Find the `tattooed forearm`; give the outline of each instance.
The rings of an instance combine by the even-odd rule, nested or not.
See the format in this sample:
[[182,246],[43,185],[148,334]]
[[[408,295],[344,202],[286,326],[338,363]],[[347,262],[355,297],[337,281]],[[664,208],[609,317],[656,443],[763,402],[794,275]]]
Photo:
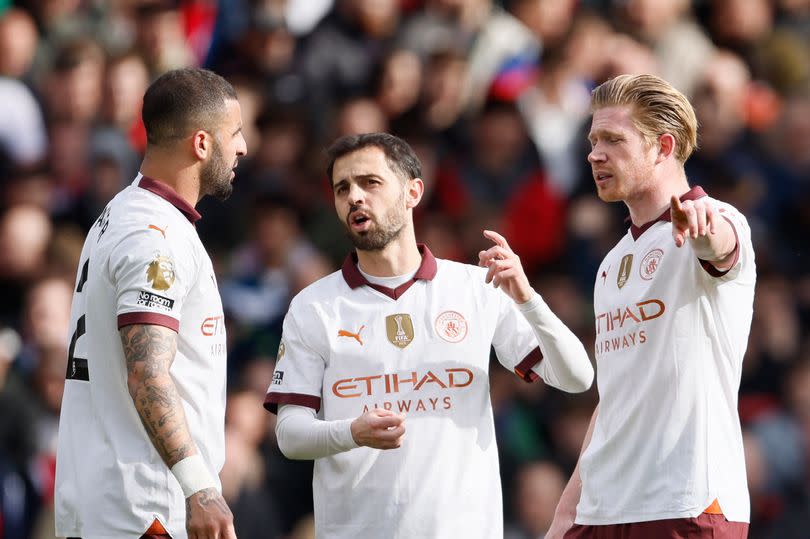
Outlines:
[[165,463],[170,467],[184,458],[197,452],[188,429],[181,401],[169,372],[177,347],[177,336],[174,331],[159,326],[135,324],[121,328],[120,335],[127,366],[128,380],[128,388],[143,425],[151,441]]
[[160,326],[142,325],[137,324],[123,327],[119,330],[126,360],[129,375],[140,368],[143,372],[144,377],[156,376],[163,368],[167,371],[173,360],[176,352],[177,335],[174,331]]

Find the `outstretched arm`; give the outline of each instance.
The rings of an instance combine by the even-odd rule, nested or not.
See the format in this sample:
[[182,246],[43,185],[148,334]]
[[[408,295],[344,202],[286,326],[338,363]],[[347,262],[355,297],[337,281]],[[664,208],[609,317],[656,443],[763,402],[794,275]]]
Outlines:
[[703,198],[681,202],[674,194],[671,198],[670,213],[671,217],[673,238],[677,247],[682,247],[689,240],[694,251],[698,258],[711,263],[717,270],[724,271],[730,269],[734,263],[737,246],[737,238],[733,227],[730,222],[721,215],[708,198]]
[[135,324],[122,327],[119,331],[127,367],[127,383],[130,395],[147,434],[156,450],[178,480],[186,498],[186,525],[190,538],[218,536],[224,539],[235,538],[232,515],[200,455],[190,433],[181,400],[169,371],[177,351],[177,335],[173,330],[160,326]]

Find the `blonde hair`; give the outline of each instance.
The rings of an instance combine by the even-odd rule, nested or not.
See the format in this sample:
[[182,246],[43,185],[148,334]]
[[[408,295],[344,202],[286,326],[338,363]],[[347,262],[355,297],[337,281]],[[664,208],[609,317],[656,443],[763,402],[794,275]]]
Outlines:
[[676,141],[675,156],[683,164],[697,147],[697,119],[692,105],[684,95],[664,80],[654,75],[644,74],[642,75],[621,75],[604,82],[592,91],[591,110],[614,106],[631,106],[634,125],[651,144],[661,135],[667,133],[671,134]]

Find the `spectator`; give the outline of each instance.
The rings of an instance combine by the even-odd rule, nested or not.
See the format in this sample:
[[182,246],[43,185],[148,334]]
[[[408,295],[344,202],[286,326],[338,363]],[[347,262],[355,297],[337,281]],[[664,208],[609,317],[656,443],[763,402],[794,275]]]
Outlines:
[[0,76],[21,79],[26,79],[29,75],[38,43],[39,36],[32,17],[25,10],[18,8],[12,8],[0,14]]
[[518,525],[505,531],[505,539],[542,539],[550,528],[557,502],[565,485],[565,479],[562,472],[557,465],[549,461],[540,461],[528,464],[519,470],[516,492],[514,499],[516,518]]

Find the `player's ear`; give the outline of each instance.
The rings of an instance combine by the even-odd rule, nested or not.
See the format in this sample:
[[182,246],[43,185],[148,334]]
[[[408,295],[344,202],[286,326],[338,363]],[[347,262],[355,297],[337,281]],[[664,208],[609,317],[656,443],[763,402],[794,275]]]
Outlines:
[[406,209],[411,209],[417,206],[421,200],[424,192],[424,181],[420,178],[414,178],[407,181],[405,187],[405,199]]
[[669,133],[664,133],[658,137],[658,155],[656,159],[656,164],[657,164],[673,156],[675,150],[676,142],[673,135]]
[[197,130],[192,136],[191,140],[192,142],[192,151],[198,160],[205,160],[210,154],[212,146],[211,134],[204,130]]

